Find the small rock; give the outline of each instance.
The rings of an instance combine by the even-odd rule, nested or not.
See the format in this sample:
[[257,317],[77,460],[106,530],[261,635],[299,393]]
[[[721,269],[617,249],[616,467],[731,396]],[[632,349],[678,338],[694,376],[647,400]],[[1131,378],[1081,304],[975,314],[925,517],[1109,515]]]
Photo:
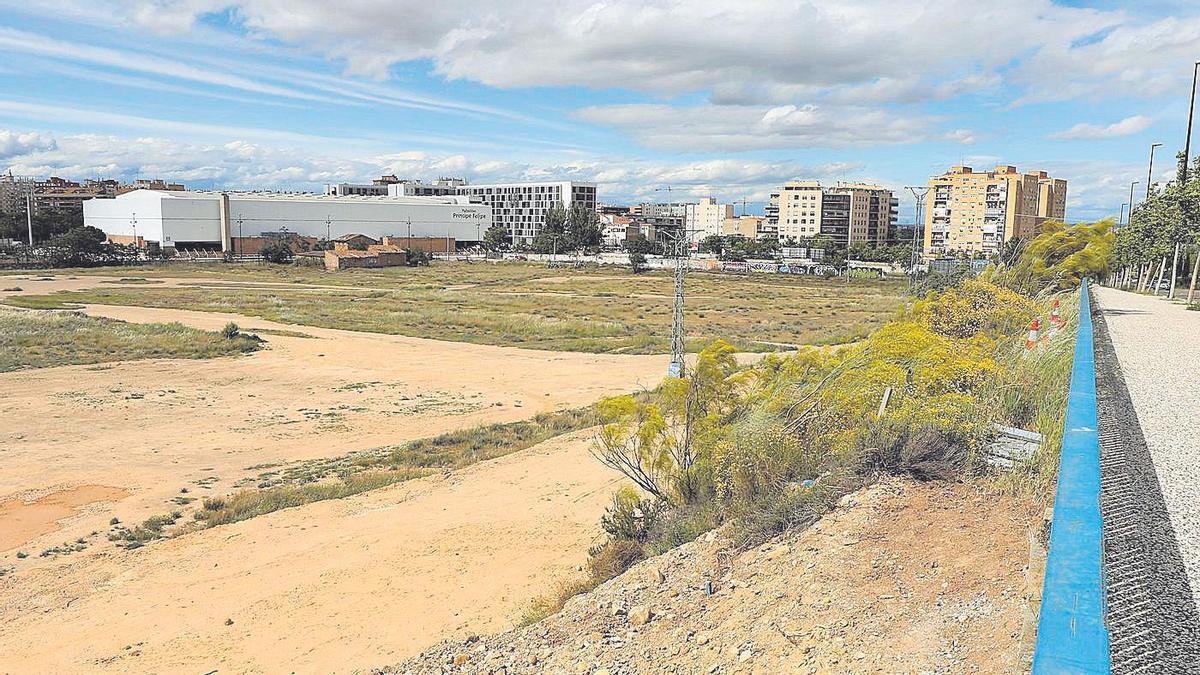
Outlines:
[[457,653],[453,658],[453,665],[460,667],[466,664],[469,658],[467,654],[463,653]]
[[700,633],[696,635],[696,643],[699,645],[706,645],[710,640],[710,636],[706,633]]
[[743,663],[750,660],[754,654],[749,650],[742,650],[738,655],[738,661]]
[[653,614],[648,606],[637,606],[630,610],[628,614],[629,624],[636,626],[645,625],[649,622]]
[[654,583],[659,584],[663,583],[665,580],[665,576],[661,570],[655,567],[650,567],[650,578]]

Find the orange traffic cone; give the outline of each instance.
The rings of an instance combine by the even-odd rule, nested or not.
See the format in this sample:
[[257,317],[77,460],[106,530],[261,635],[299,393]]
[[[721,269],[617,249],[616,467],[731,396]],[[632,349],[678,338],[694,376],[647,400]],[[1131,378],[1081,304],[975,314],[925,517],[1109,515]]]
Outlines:
[[1051,316],[1051,321],[1059,328],[1063,327],[1066,322],[1061,318],[1059,310],[1060,304],[1060,300],[1056,298],[1053,305]]
[[1036,346],[1038,339],[1038,335],[1040,328],[1040,319],[1035,318],[1032,322],[1025,345],[1026,349],[1031,349]]

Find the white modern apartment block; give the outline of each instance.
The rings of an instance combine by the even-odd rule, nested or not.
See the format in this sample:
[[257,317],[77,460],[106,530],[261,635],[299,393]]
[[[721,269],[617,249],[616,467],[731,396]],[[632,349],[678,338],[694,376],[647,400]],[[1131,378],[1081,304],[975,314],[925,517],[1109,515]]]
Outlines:
[[576,203],[591,211],[596,210],[596,184],[567,181],[552,181],[554,182],[475,184],[457,186],[458,194],[469,197],[471,202],[490,206],[493,221],[506,226],[514,244],[528,244],[539,234],[544,223],[546,212],[560,202],[568,212]]
[[781,239],[797,239],[825,235],[841,246],[854,242],[863,241],[878,245],[885,244],[894,228],[898,202],[889,190],[877,185],[850,183],[840,183],[833,187],[824,188],[818,181],[791,181],[783,185],[777,196],[772,195],[772,215],[777,212],[778,234]]
[[93,199],[83,203],[85,224],[99,228],[111,237],[156,242],[164,248],[212,248],[229,251],[233,237],[273,236],[288,233],[325,239],[351,234],[363,234],[379,240],[384,236],[449,237],[459,241],[479,241],[492,223],[491,209],[487,205],[470,203],[464,196],[427,197],[325,196],[308,194],[135,190],[110,199]]
[[714,198],[708,197],[701,199],[699,203],[685,205],[685,229],[693,243],[698,242],[709,236],[721,235],[723,223],[734,216],[733,204],[718,204]]

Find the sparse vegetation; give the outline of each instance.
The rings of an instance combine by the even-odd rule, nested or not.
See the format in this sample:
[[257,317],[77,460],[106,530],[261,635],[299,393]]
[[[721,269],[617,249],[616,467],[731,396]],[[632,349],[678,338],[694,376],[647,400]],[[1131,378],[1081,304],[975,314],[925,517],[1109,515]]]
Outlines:
[[[518,451],[557,436],[595,425],[595,410],[589,407],[540,414],[530,419],[506,424],[490,424],[392,446],[330,458],[303,462],[276,470],[276,465],[262,465],[250,469],[266,469],[255,488],[242,490],[226,496],[204,498],[200,508],[191,514],[197,526],[210,527],[237,522],[283,509],[331,499],[338,499]],[[129,549],[168,536],[165,529],[183,516],[177,511],[169,515],[152,518],[133,528],[117,527],[109,537]],[[192,498],[177,496],[173,500],[180,505],[191,502]],[[116,526],[120,523],[115,517],[111,524]]]
[[26,312],[0,309],[0,372],[20,369],[153,358],[211,358],[251,352],[259,348],[258,340],[242,335],[228,340],[215,333],[198,330],[178,324],[137,324],[73,313]]
[[165,538],[170,535],[165,528],[174,525],[182,516],[182,512],[174,511],[169,514],[150,517],[132,529],[121,526],[115,526],[113,531],[108,535],[109,540],[116,542],[124,548],[130,549],[138,548],[152,541]]
[[[669,272],[649,271],[634,275],[627,270],[590,268],[565,272],[539,266],[511,263],[498,265],[456,264],[402,270],[350,270],[345,274],[329,275],[299,267],[233,266],[219,270],[182,268],[138,270],[148,278],[166,273],[213,278],[213,285],[169,287],[126,286],[40,296],[6,297],[6,303],[33,308],[70,308],[76,303],[134,305],[236,313],[286,323],[550,350],[644,354],[668,352],[671,315],[672,280]],[[688,350],[695,351],[721,337],[741,351],[774,351],[796,344],[833,344],[859,340],[890,317],[902,302],[903,283],[893,280],[830,281],[818,278],[783,275],[733,275],[697,272],[688,277]],[[231,287],[220,282],[233,279],[295,282],[288,287]]]
[[769,355],[751,368],[738,368],[729,345],[717,342],[704,349],[686,379],[672,379],[640,401],[627,396],[608,399],[598,407],[605,423],[596,436],[594,453],[601,462],[622,472],[640,490],[619,492],[601,523],[609,538],[591,550],[588,576],[536,601],[526,619],[534,619],[563,605],[565,593],[589,590],[647,556],[666,551],[724,523],[735,547],[754,547],[787,530],[814,523],[844,495],[883,474],[902,474],[921,480],[951,480],[984,473],[979,451],[992,435],[993,422],[1032,427],[1047,436],[1041,453],[1006,480],[1040,485],[1056,466],[1066,388],[1061,359],[1073,342],[1069,331],[1030,357],[1025,351],[1021,331],[1034,316],[1049,314],[1047,305],[993,284],[970,280],[939,293],[930,293],[860,343],[836,349],[810,349],[786,356]]

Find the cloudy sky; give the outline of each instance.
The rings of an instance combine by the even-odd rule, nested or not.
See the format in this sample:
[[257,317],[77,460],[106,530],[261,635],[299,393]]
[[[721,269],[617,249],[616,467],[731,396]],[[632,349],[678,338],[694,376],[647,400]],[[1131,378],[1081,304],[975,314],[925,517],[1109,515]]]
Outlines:
[[599,182],[601,201],[622,202],[697,195],[747,201],[758,212],[770,189],[787,179],[868,180],[901,189],[961,161],[981,168],[1003,162],[1069,179],[1068,220],[1115,215],[1133,179],[1144,183],[1149,143],[1163,142],[1154,181],[1171,179],[1174,153],[1183,146],[1193,61],[1200,59],[1200,3],[1153,0],[1125,5],[1115,2],[853,0],[436,0],[269,0],[0,1],[0,170],[27,175],[175,179],[199,187],[319,190],[326,183],[367,180],[384,172],[420,179],[452,174],[476,181],[555,177]]

